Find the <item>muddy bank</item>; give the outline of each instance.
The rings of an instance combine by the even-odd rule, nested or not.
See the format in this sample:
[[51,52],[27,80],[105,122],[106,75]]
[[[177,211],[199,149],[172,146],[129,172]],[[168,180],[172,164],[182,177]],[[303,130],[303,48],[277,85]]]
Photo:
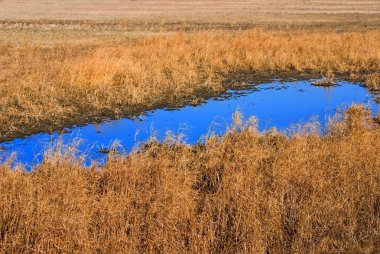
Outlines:
[[187,105],[196,105],[210,98],[219,96],[224,93],[229,89],[245,89],[250,84],[259,84],[269,82],[275,78],[284,81],[301,80],[321,77],[315,73],[240,73],[236,73],[223,80],[223,89],[216,91],[209,89],[199,90],[192,94],[186,94],[178,96],[175,98],[168,97],[154,98],[148,104],[136,105],[121,104],[117,110],[121,113],[115,114],[115,110],[94,110],[90,108],[78,108],[78,111],[71,115],[63,118],[46,120],[29,125],[18,125],[15,122],[12,127],[6,126],[0,126],[0,142],[8,141],[17,138],[25,137],[36,133],[62,131],[67,128],[75,126],[82,126],[91,123],[99,123],[103,121],[128,117],[134,117],[140,115],[146,111],[162,108],[178,108]]

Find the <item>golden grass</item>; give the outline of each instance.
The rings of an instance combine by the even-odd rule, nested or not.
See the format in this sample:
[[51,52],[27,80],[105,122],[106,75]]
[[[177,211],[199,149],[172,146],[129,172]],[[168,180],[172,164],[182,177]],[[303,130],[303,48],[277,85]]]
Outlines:
[[25,1],[3,0],[0,3],[0,18],[5,19],[29,19],[94,20],[113,20],[117,19],[158,20],[218,20],[224,21],[239,20],[280,21],[284,23],[299,22],[305,23],[314,21],[324,22],[338,21],[346,23],[353,21],[367,22],[372,19],[379,20],[380,8],[380,0],[310,0],[306,1],[294,0],[237,0],[233,1],[223,0],[137,0],[83,0],[79,1],[75,0],[56,1],[52,0],[35,0]]
[[365,85],[371,90],[375,91],[379,91],[380,89],[380,74],[376,73],[378,74],[371,74],[366,77]]
[[[342,77],[354,77],[358,80],[363,80],[366,74],[378,75],[380,67],[380,32],[376,31],[339,33],[331,31],[312,31],[266,32],[259,30],[228,32],[202,32],[191,34],[178,33],[171,35],[142,36],[134,39],[124,39],[118,38],[79,43],[45,44],[4,42],[0,44],[0,140],[40,131],[55,130],[66,125],[82,123],[106,117],[115,117],[163,105],[188,103],[199,98],[223,92],[227,87],[239,82],[255,80],[263,76],[272,77],[282,74],[297,77],[307,74],[315,75],[329,73]],[[371,78],[371,85],[379,79]]]
[[331,124],[325,137],[318,135],[314,125],[306,125],[289,137],[275,131],[259,135],[253,122],[243,123],[236,117],[236,124],[223,138],[212,137],[203,145],[188,146],[177,143],[149,143],[143,149],[128,156],[114,157],[102,168],[93,167],[85,169],[65,150],[52,155],[31,173],[26,173],[21,169],[12,171],[7,164],[0,166],[0,252],[5,253],[344,253],[380,253],[380,138],[380,126],[375,124],[366,110],[359,106],[354,106],[344,113],[343,121]]

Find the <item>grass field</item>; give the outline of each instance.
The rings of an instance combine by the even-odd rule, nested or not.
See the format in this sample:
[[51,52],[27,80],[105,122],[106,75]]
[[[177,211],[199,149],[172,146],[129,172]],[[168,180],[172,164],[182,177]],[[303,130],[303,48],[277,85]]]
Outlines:
[[330,124],[328,135],[321,137],[318,133],[318,127],[312,124],[300,129],[288,138],[283,133],[271,132],[262,135],[258,133],[253,122],[245,122],[236,117],[236,125],[222,138],[211,137],[204,145],[188,146],[170,142],[162,144],[153,141],[138,152],[130,155],[111,159],[103,168],[93,167],[83,169],[79,160],[71,158],[69,149],[64,149],[48,156],[45,162],[29,174],[20,170],[11,170],[7,164],[0,166],[0,252],[7,253],[277,253],[380,253],[380,156],[380,125],[374,124],[368,112],[361,107],[355,106],[345,113],[343,121]]
[[[73,147],[61,147],[47,153],[44,161],[30,172],[26,172],[22,164],[12,169],[12,158],[0,165],[0,253],[334,253],[380,253],[380,115],[374,118],[363,106],[355,105],[328,125],[324,136],[316,123],[305,124],[289,136],[275,130],[258,134],[254,120],[244,121],[236,114],[234,126],[223,137],[210,137],[205,143],[191,146],[168,140],[162,144],[153,140],[129,155],[111,155],[106,165],[84,168],[80,159],[72,157]],[[188,1],[160,0],[60,1],[42,0],[20,1],[0,0],[0,141],[40,132],[58,131],[68,126],[136,114],[161,106],[178,106],[197,103],[203,98],[221,94],[230,88],[238,88],[248,82],[258,83],[276,78],[296,78],[325,77],[359,81],[374,93],[380,93],[380,0],[340,1],[314,0]]]
[[249,81],[260,81],[275,77],[329,76],[334,75],[355,80],[362,80],[374,90],[379,89],[380,49],[380,32],[376,31],[337,33],[333,31],[290,31],[286,32],[253,30],[245,31],[230,31],[187,33],[176,33],[167,35],[143,36],[128,39],[118,38],[77,42],[48,44],[28,42],[20,43],[0,42],[0,98],[2,102],[0,109],[0,140],[41,131],[58,130],[72,124],[85,123],[90,121],[123,116],[159,106],[178,105],[224,92],[227,88]]
[[380,0],[361,0],[357,1],[353,0],[338,1],[318,0],[286,0],[282,1],[270,0],[240,0],[236,1],[218,0],[206,0],[202,1],[196,0],[112,0],[108,1],[100,0],[85,0],[77,1],[73,0],[59,1],[34,0],[30,1],[10,0],[2,0],[0,3],[0,12],[2,19],[93,19],[97,20],[104,19],[184,19],[204,19],[215,20],[260,19],[267,20],[284,19],[289,20],[289,16],[291,17],[302,16],[311,18],[315,15],[334,15],[339,17],[343,15],[346,19],[350,19],[350,15],[354,16],[358,14],[373,15],[380,14]]
[[342,78],[364,81],[374,90],[379,89],[379,30],[380,24],[379,1],[236,1],[232,3],[228,1],[110,1],[10,1],[2,0],[0,4],[0,91],[2,103],[0,107],[0,141],[41,131],[58,130],[71,125],[128,115],[159,106],[180,105],[223,92],[232,85],[245,82],[267,80],[276,76],[298,78],[325,75],[336,75]]

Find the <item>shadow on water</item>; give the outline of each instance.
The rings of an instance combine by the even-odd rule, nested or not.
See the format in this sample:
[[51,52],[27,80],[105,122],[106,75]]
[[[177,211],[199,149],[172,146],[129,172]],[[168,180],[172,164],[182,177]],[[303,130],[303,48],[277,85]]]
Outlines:
[[255,116],[259,121],[259,127],[260,131],[275,127],[280,130],[284,130],[293,124],[304,123],[312,119],[317,119],[323,127],[329,117],[333,116],[337,109],[343,110],[353,103],[361,103],[372,109],[373,112],[378,112],[379,107],[374,101],[373,95],[360,85],[346,82],[339,82],[337,86],[328,88],[312,86],[310,81],[283,82],[276,82],[254,86],[250,89],[234,91],[230,90],[225,94],[216,98],[212,98],[197,106],[187,106],[175,109],[157,109],[132,118],[126,118],[73,128],[60,133],[48,134],[44,133],[38,134],[8,142],[0,143],[0,157],[4,158],[12,153],[16,153],[16,161],[27,164],[29,168],[42,161],[44,150],[59,140],[64,144],[69,144],[78,139],[82,140],[77,147],[78,154],[85,152],[87,156],[85,162],[87,166],[94,160],[103,161],[106,157],[112,144],[116,139],[119,143],[119,147],[123,147],[127,152],[137,145],[147,140],[153,135],[159,140],[163,140],[168,132],[175,135],[184,134],[186,143],[193,144],[205,137],[207,133],[223,134],[227,126],[232,125],[232,115],[237,111],[241,112],[245,117]]

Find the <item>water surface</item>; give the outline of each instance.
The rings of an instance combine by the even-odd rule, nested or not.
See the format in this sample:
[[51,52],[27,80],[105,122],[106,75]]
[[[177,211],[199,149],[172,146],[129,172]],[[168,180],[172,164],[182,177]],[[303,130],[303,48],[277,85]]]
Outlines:
[[236,91],[231,90],[221,97],[209,99],[205,103],[195,107],[187,106],[177,109],[159,109],[147,112],[139,117],[108,121],[102,123],[72,128],[69,132],[61,135],[57,133],[50,134],[42,133],[0,144],[4,148],[0,152],[0,156],[4,158],[15,151],[17,157],[16,161],[25,163],[30,167],[41,161],[44,150],[60,137],[64,144],[69,144],[76,139],[82,139],[78,149],[87,153],[86,162],[87,166],[92,160],[102,160],[106,158],[105,154],[98,151],[104,147],[108,147],[117,139],[126,151],[130,151],[136,144],[145,141],[154,134],[161,141],[169,131],[173,135],[185,134],[184,141],[189,144],[193,144],[210,132],[221,134],[225,131],[227,126],[232,124],[232,115],[237,111],[241,112],[245,117],[256,116],[259,121],[259,129],[263,130],[274,127],[283,130],[293,124],[304,123],[315,117],[323,125],[338,109],[342,110],[353,103],[363,103],[374,112],[378,112],[379,106],[374,102],[372,94],[359,85],[346,82],[339,82],[338,86],[327,88],[312,86],[310,81],[299,81],[295,82],[276,82],[258,85],[252,85],[251,89]]

